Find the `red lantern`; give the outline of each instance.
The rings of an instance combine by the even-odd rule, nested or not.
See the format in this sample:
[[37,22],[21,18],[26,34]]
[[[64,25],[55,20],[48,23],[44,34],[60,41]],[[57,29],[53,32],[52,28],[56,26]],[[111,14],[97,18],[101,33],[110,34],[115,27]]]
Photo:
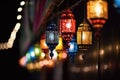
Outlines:
[[76,27],[76,22],[73,14],[71,10],[69,9],[68,9],[64,11],[63,12],[60,17],[60,30],[63,40],[65,40],[67,45],[68,45],[68,44],[72,38],[75,33],[76,30],[75,25]]

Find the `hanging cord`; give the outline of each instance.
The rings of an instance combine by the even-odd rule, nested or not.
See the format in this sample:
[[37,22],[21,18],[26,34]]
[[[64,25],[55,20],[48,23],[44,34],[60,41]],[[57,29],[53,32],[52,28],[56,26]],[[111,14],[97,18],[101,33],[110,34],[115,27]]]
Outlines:
[[[49,18],[48,22],[49,21],[56,17],[57,16],[59,16],[63,11],[67,9],[66,7],[65,9],[64,9],[60,12],[59,12],[55,15],[50,18]],[[80,0],[76,2],[76,3],[69,7],[71,9],[80,4],[83,0]],[[63,0],[56,6],[58,7],[65,1]]]
[[84,0],[84,5],[83,3],[84,7],[84,18],[83,22],[86,22],[86,17],[85,19],[86,13],[86,3],[85,5],[86,0]]

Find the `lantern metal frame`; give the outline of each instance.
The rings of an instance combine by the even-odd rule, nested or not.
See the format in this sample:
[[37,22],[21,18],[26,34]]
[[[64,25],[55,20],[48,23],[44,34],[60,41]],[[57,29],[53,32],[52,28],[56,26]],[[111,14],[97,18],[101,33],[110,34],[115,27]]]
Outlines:
[[61,35],[63,39],[65,42],[66,48],[70,47],[69,46],[68,44],[72,38],[75,33],[76,29],[76,21],[72,12],[70,9],[67,9],[63,11],[60,17],[60,29]]
[[89,47],[90,46],[92,45],[92,32],[89,26],[90,25],[86,23],[88,22],[83,21],[79,26],[77,32],[77,43],[80,50],[87,50]]
[[106,1],[107,0],[89,0],[87,3],[87,18],[92,25],[93,23],[93,27],[96,28],[102,28],[104,24],[105,24],[107,19],[108,19],[108,7],[107,9],[108,5]]
[[57,26],[53,21],[47,26],[46,31],[46,43],[48,46],[50,50],[50,57],[52,58],[54,54],[53,53],[52,51],[54,50],[58,43],[58,40],[59,36],[58,38],[59,33],[57,29]]

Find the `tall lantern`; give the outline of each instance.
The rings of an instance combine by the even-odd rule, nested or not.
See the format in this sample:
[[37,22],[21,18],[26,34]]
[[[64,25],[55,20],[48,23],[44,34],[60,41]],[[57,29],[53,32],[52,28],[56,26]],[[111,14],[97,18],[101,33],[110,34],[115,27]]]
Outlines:
[[50,53],[51,59],[53,57],[53,53],[52,52],[54,48],[55,50],[55,48],[58,43],[58,37],[59,39],[58,35],[59,35],[56,24],[52,22],[52,23],[47,26],[46,31],[46,43],[51,51]]
[[101,29],[105,23],[108,18],[108,5],[106,1],[104,0],[89,0],[87,3],[87,18],[91,24],[92,24],[94,28]]
[[76,29],[75,25],[76,27],[76,22],[73,14],[71,10],[70,9],[66,9],[68,10],[63,11],[60,17],[60,32],[63,39],[66,43],[65,43],[67,48],[68,47],[69,47],[68,43],[69,43],[75,33]]
[[79,26],[77,32],[77,43],[80,50],[87,50],[88,49],[91,44],[92,46],[92,31],[90,31],[89,23],[88,25],[87,22],[83,21]]
[[108,18],[108,5],[106,1],[104,0],[89,0],[87,3],[87,18],[89,21],[93,26],[96,30],[95,35],[95,36],[97,39],[97,52],[98,66],[98,80],[101,80],[101,66],[100,63],[101,65],[100,61],[101,63],[100,56],[100,30],[106,22],[106,21]]

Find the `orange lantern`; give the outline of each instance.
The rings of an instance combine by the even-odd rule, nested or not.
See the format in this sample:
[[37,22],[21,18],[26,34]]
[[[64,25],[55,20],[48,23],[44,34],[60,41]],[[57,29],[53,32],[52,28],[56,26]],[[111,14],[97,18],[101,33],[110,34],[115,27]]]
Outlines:
[[92,24],[94,28],[101,29],[105,23],[108,18],[108,5],[106,1],[104,0],[89,0],[87,3],[87,18],[91,24]]

